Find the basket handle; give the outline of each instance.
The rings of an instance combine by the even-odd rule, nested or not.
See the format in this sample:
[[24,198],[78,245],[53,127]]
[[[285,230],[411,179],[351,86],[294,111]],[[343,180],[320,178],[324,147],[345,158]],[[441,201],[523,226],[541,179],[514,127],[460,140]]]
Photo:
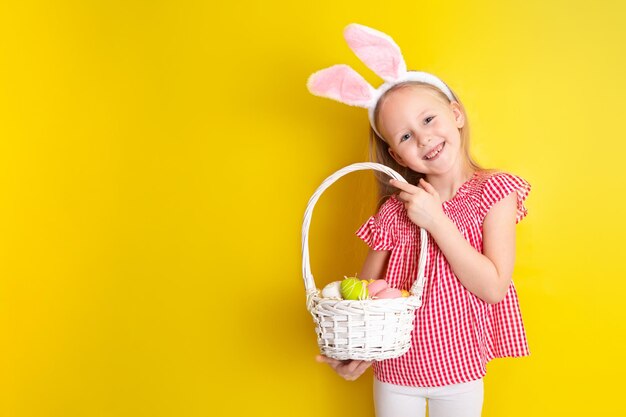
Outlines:
[[[308,237],[312,213],[314,207],[322,193],[331,185],[340,178],[349,173],[361,170],[371,169],[383,172],[395,179],[403,182],[408,183],[401,175],[394,170],[382,164],[365,162],[366,163],[355,163],[345,167],[337,171],[324,180],[311,197],[309,201],[305,212],[302,230],[302,250],[303,272],[304,282],[307,298],[317,292],[313,276],[310,267]],[[424,282],[424,274],[426,259],[428,238],[426,230],[420,227],[420,255],[418,263],[418,279],[414,282],[410,292],[414,295],[422,293]]]

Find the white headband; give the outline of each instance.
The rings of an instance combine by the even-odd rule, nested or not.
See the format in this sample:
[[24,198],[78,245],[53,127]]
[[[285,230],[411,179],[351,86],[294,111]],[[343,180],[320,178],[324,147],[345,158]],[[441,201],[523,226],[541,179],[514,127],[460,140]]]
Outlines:
[[307,82],[308,89],[313,95],[329,98],[349,105],[367,108],[370,124],[373,130],[382,138],[375,126],[374,115],[374,110],[379,99],[388,90],[395,85],[407,81],[420,81],[435,86],[440,90],[453,102],[454,97],[451,91],[442,80],[430,73],[414,71],[407,71],[404,59],[398,46],[391,37],[379,31],[353,22],[344,28],[344,36],[350,48],[364,64],[385,81],[382,85],[375,89],[359,74],[349,66],[344,64],[338,64],[318,71],[310,75]]

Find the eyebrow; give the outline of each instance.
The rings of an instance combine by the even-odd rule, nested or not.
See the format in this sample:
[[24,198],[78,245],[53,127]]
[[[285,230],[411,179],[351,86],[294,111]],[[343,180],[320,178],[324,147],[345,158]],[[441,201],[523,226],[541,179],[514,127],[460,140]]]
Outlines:
[[[418,114],[418,118],[422,116],[423,114],[428,112],[432,110],[430,108],[426,108]],[[402,129],[398,131],[395,135],[393,135],[394,138],[399,139],[398,136],[398,134],[402,133],[406,128],[402,128]]]

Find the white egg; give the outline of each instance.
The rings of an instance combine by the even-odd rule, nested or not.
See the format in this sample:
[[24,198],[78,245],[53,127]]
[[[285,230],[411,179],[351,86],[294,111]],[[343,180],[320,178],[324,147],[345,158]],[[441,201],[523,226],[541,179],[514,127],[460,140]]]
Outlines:
[[322,290],[321,294],[323,298],[331,299],[335,299],[342,300],[340,288],[341,286],[341,281],[335,281],[325,286]]

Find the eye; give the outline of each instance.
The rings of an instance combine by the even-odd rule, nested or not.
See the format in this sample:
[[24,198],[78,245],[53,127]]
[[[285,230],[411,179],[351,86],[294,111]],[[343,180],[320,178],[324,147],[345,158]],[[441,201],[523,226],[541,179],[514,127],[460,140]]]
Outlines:
[[400,139],[400,142],[402,142],[409,139],[410,138],[410,134],[406,133],[408,134],[403,135]]
[[424,119],[426,123],[426,124],[430,123],[431,120],[435,118],[435,116],[429,116],[431,117],[426,117],[428,118]]

